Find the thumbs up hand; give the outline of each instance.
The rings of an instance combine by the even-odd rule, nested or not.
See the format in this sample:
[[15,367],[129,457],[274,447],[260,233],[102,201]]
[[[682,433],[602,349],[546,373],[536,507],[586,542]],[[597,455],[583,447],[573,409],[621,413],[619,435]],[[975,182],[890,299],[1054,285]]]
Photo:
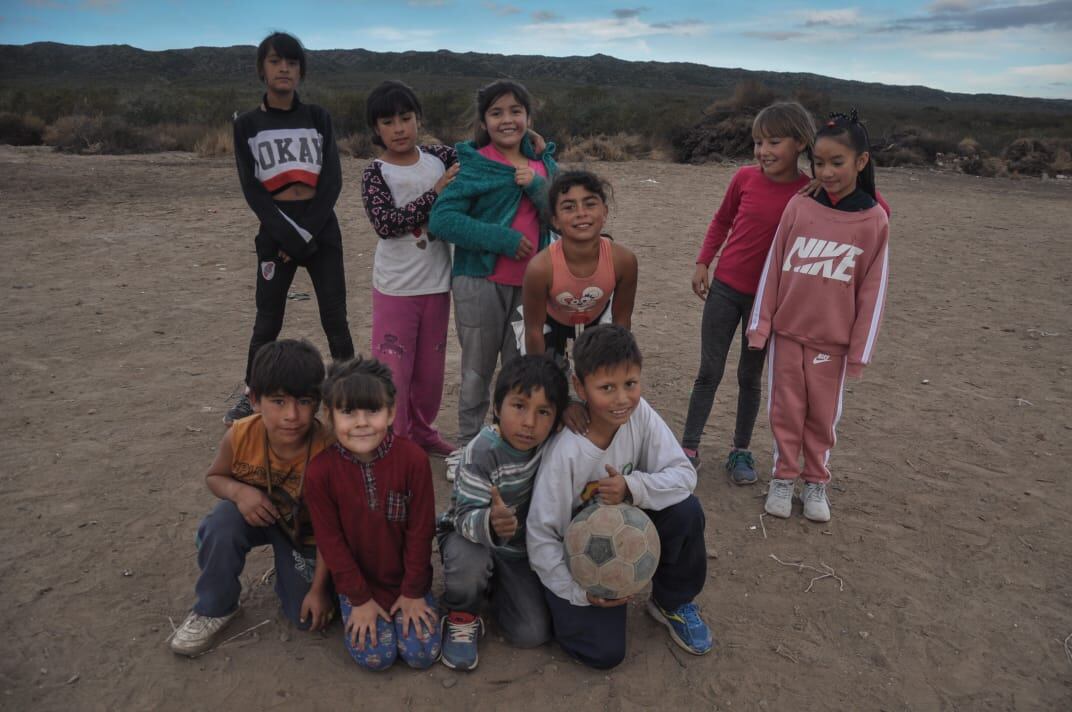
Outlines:
[[513,509],[505,504],[497,487],[491,487],[490,522],[492,529],[501,541],[507,541],[514,536],[518,528],[518,523]]
[[608,464],[604,466],[609,476],[598,481],[598,493],[601,503],[610,505],[622,503],[625,499],[629,491],[625,478],[614,466]]

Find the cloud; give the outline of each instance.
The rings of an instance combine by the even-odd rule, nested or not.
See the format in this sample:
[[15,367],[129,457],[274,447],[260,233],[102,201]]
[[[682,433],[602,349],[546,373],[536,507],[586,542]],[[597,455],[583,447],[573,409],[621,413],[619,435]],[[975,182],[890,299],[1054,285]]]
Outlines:
[[522,13],[522,10],[516,6],[501,4],[493,2],[485,2],[483,4],[485,8],[497,15],[504,16],[516,15]]
[[626,8],[614,9],[611,13],[618,19],[628,19],[636,17],[649,9],[643,6],[635,8]]
[[612,18],[566,22],[535,23],[521,27],[521,31],[542,33],[544,37],[559,35],[571,42],[617,42],[661,35],[686,36],[694,36],[702,34],[711,27],[704,23],[690,20],[658,23],[648,23],[633,17],[628,19]]
[[531,18],[534,23],[545,23],[554,21],[561,18],[555,12],[543,10],[545,11],[536,11],[531,14]]
[[1063,83],[1067,84],[1072,77],[1072,62],[1063,64],[1052,64],[1011,67],[1006,73],[1019,77],[1036,81],[1047,81],[1051,83]]
[[807,33],[796,31],[747,31],[742,33],[743,36],[757,39],[773,41],[785,41],[808,36]]
[[414,7],[441,7],[448,4],[447,0],[407,0],[407,5]]
[[378,27],[364,28],[360,31],[362,36],[368,37],[389,42],[411,42],[417,40],[431,38],[440,33],[436,30],[428,30],[407,28],[403,29],[387,26],[376,26]]
[[819,27],[828,26],[843,27],[857,25],[860,21],[860,14],[858,9],[854,8],[847,8],[843,9],[816,11],[811,11],[803,13],[804,18],[803,27]]
[[996,6],[991,3],[980,3],[967,0],[939,0],[929,6],[929,15],[910,17],[896,20],[881,29],[899,31],[921,31],[931,33],[966,32],[1012,29],[1036,26],[1051,26],[1061,29],[1072,29],[1072,0],[1053,0],[1041,3]]

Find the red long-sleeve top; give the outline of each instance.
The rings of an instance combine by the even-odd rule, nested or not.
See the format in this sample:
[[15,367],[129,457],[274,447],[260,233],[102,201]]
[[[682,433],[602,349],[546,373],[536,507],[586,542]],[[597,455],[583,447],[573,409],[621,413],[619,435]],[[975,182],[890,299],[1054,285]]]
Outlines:
[[326,449],[309,464],[305,484],[305,499],[311,514],[318,548],[331,572],[336,591],[357,607],[372,598],[386,611],[400,595],[421,599],[430,590],[432,578],[431,552],[434,533],[434,493],[428,457],[421,448],[406,438],[388,435],[370,463],[362,463],[354,455],[337,444]]

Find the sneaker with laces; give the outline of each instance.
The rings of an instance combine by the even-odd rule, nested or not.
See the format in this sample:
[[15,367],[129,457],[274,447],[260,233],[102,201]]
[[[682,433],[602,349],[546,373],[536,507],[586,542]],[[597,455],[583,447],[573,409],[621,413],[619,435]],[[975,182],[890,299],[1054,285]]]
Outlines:
[[457,469],[459,466],[463,450],[459,448],[453,451],[445,457],[445,462],[446,466],[445,475],[448,482],[454,482],[456,475]]
[[756,483],[758,478],[754,466],[754,459],[751,452],[747,450],[738,449],[730,451],[725,467],[735,485],[748,485]]
[[441,659],[444,665],[452,669],[466,671],[476,669],[478,662],[478,640],[484,631],[482,619],[475,615],[463,612],[450,612],[443,620],[442,647]]
[[169,644],[172,651],[177,654],[194,657],[210,649],[213,645],[217,635],[241,609],[237,609],[233,612],[221,617],[215,617],[203,616],[192,611],[174,633]]
[[698,469],[700,465],[700,458],[698,449],[682,447],[682,449],[688,459],[694,468]]
[[826,483],[815,483],[809,482],[804,485],[802,494],[803,504],[803,514],[809,520],[822,523],[829,522],[831,518],[829,502],[826,492]]
[[648,600],[647,610],[654,619],[667,627],[672,640],[683,649],[694,655],[703,655],[711,651],[714,645],[710,629],[700,616],[698,606],[693,602],[686,603],[671,611],[666,611],[652,598]]
[[767,514],[784,519],[790,517],[792,510],[792,502],[795,480],[772,478],[769,487],[764,508]]
[[235,421],[252,415],[254,411],[248,395],[244,393],[234,405],[229,408],[223,417],[223,422],[228,426],[232,425]]

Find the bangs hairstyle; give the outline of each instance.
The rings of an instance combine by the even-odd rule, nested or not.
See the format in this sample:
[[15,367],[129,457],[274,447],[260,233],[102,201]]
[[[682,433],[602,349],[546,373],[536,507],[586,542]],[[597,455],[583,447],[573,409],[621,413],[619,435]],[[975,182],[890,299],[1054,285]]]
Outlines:
[[642,368],[642,356],[634,336],[629,330],[619,325],[605,324],[586,329],[575,341],[573,352],[574,370],[579,380],[583,383],[586,377],[599,369],[616,367],[620,365],[635,365]]
[[483,125],[485,114],[496,101],[506,94],[512,94],[515,98],[525,109],[530,121],[533,115],[532,98],[527,89],[520,83],[512,80],[499,80],[487,85],[478,91],[476,106],[477,113],[474,125],[474,136],[477,147],[484,147],[490,143],[490,137],[486,129]]
[[422,117],[422,109],[419,101],[413,89],[401,81],[395,80],[386,80],[379,85],[369,94],[366,104],[366,121],[369,128],[372,132],[372,141],[376,146],[385,147],[376,130],[378,119],[413,112],[419,121]]
[[[829,118],[820,128],[816,134],[815,140],[829,138],[837,141],[854,151],[857,156],[868,153],[869,159],[863,170],[858,173],[858,186],[872,197],[877,200],[877,194],[875,178],[874,162],[870,154],[870,144],[869,135],[865,126],[859,119],[857,111],[854,107],[848,115],[841,113],[832,113]],[[812,159],[812,175],[815,175],[814,157]]]
[[297,398],[309,397],[320,400],[325,371],[322,356],[309,341],[284,339],[264,344],[257,351],[252,364],[248,386],[256,399],[281,393]]
[[264,81],[264,63],[270,50],[274,49],[277,54],[284,59],[297,60],[300,66],[300,78],[304,79],[306,75],[306,53],[299,40],[291,35],[280,32],[275,32],[264,39],[258,47],[257,56],[257,68],[260,79]]
[[358,409],[365,410],[375,410],[392,407],[395,402],[396,389],[393,383],[390,369],[377,359],[358,357],[347,361],[333,363],[329,369],[324,386],[324,403],[331,410],[337,409],[345,411]]
[[556,212],[559,198],[576,186],[580,186],[599,197],[604,204],[608,204],[608,195],[613,196],[613,191],[609,183],[591,172],[582,170],[560,171],[553,179],[548,188],[548,221]]
[[502,405],[507,395],[514,391],[519,391],[526,396],[531,396],[534,389],[540,388],[547,399],[555,409],[555,414],[552,432],[557,430],[565,409],[569,404],[569,386],[564,372],[549,358],[543,355],[534,355],[530,354],[516,357],[503,366],[496,380],[493,395],[495,413],[494,420],[498,424]]
[[753,137],[786,137],[794,139],[800,142],[810,149],[813,144],[816,132],[814,120],[809,112],[799,102],[776,102],[761,110],[754,119],[752,130]]

